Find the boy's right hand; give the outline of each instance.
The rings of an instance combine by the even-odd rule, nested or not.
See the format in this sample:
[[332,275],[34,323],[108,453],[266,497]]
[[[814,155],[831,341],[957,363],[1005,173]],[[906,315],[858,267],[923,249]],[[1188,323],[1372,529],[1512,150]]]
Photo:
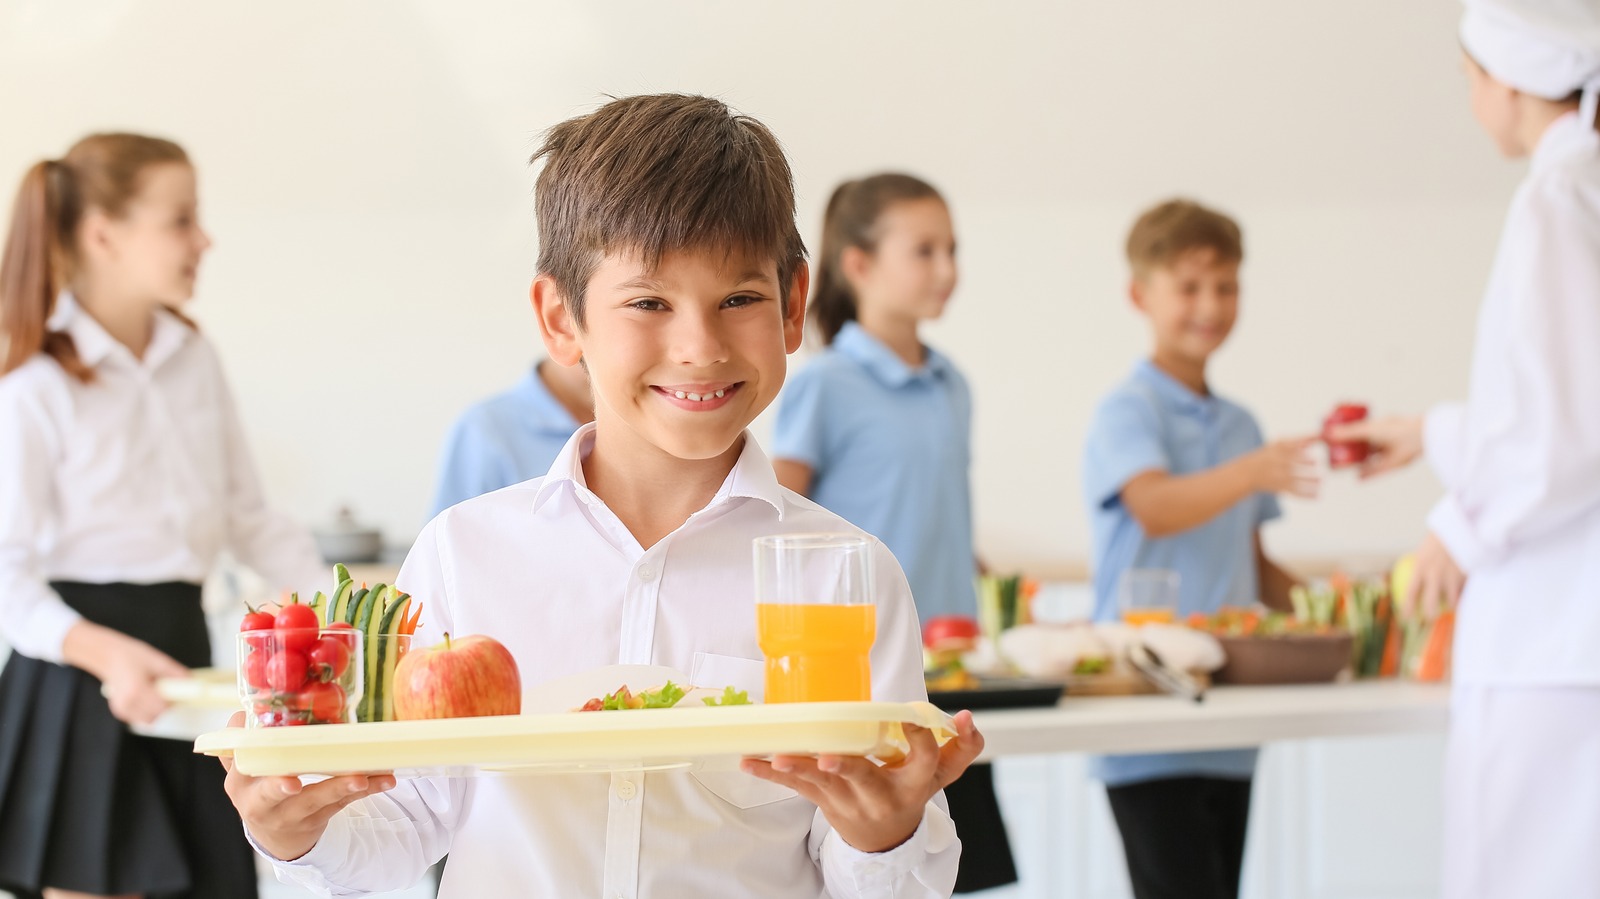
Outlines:
[[[314,784],[302,784],[297,777],[251,777],[236,770],[230,757],[219,759],[227,772],[225,789],[254,840],[273,857],[283,861],[292,861],[303,856],[316,845],[331,818],[351,802],[393,789],[396,779],[389,774],[337,776]],[[232,728],[243,726],[244,712],[235,712],[229,724]]]
[[1312,456],[1312,447],[1319,437],[1300,437],[1270,442],[1244,457],[1252,485],[1257,492],[1286,493],[1308,499],[1316,497],[1319,485],[1315,462]]

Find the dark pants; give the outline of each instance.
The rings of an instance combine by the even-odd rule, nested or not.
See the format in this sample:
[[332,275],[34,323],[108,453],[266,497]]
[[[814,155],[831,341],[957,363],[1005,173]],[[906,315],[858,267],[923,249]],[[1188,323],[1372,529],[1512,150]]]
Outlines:
[[1250,781],[1202,777],[1180,777],[1107,788],[1107,795],[1122,838],[1135,899],[1237,899],[1247,830],[1251,791]]

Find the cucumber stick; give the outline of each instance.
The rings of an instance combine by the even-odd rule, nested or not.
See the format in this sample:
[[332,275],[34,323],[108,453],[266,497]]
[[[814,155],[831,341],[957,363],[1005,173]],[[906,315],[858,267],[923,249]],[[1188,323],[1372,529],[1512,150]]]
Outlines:
[[330,600],[327,619],[327,623],[331,623],[345,620],[345,615],[354,587],[353,581],[346,580],[340,582],[333,596]]
[[365,680],[362,699],[358,705],[358,720],[365,721],[379,720],[374,716],[375,706],[373,702],[379,680],[377,662],[378,641],[375,626],[381,622],[381,615],[378,611],[390,589],[385,585],[380,584],[363,594],[352,623],[363,635],[363,647]]
[[376,672],[375,685],[376,690],[371,708],[377,715],[377,720],[394,720],[394,712],[392,687],[394,672],[399,660],[398,643],[398,628],[410,604],[411,598],[409,594],[391,591],[392,600],[387,604],[376,631],[369,639],[377,643],[377,664],[372,670]]

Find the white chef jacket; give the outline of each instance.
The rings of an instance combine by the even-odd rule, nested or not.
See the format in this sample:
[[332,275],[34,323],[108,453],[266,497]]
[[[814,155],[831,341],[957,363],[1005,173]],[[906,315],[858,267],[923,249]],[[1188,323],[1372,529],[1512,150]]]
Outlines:
[[267,506],[219,361],[212,347],[192,328],[164,309],[156,312],[151,341],[142,361],[115,339],[68,294],[61,295],[48,327],[71,335],[81,360],[95,371],[94,382],[83,384],[42,353],[0,379],[0,633],[19,653],[60,663],[64,636],[79,617],[47,584],[52,580],[146,583],[203,581],[225,547],[276,586],[305,589],[327,579],[309,531]]
[[[407,887],[448,850],[449,856],[442,897],[581,897],[669,899],[949,896],[961,848],[940,796],[908,842],[880,855],[856,851],[835,834],[816,807],[785,788],[733,771],[404,779],[388,794],[359,801],[333,818],[317,846],[295,863],[275,862],[280,879],[327,896]],[[767,458],[748,434],[738,462],[708,505],[647,551],[585,483],[582,466],[596,427],[590,423],[575,433],[546,476],[466,501],[443,512],[422,531],[397,580],[400,587],[424,603],[421,643],[437,642],[442,632],[491,635],[511,649],[525,686],[616,664],[659,665],[690,673],[690,683],[760,690],[764,668],[755,630],[753,537],[796,532],[862,532],[809,500],[779,486]],[[871,657],[874,700],[925,700],[918,623],[906,579],[892,555],[876,540],[873,561],[878,634]]]
[[1600,135],[1569,113],[1549,126],[1532,155],[1530,171],[1512,200],[1480,315],[1468,401],[1432,409],[1425,424],[1425,453],[1448,490],[1427,521],[1469,577],[1456,624],[1455,679],[1478,685],[1600,685]]

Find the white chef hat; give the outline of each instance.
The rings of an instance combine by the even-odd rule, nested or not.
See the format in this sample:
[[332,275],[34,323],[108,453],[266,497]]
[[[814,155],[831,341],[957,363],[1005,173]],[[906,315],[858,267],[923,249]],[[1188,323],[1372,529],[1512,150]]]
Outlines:
[[1495,79],[1523,93],[1551,100],[1561,100],[1581,89],[1580,118],[1593,123],[1600,94],[1600,0],[1464,0],[1465,11],[1460,28],[1460,39],[1466,52]]

